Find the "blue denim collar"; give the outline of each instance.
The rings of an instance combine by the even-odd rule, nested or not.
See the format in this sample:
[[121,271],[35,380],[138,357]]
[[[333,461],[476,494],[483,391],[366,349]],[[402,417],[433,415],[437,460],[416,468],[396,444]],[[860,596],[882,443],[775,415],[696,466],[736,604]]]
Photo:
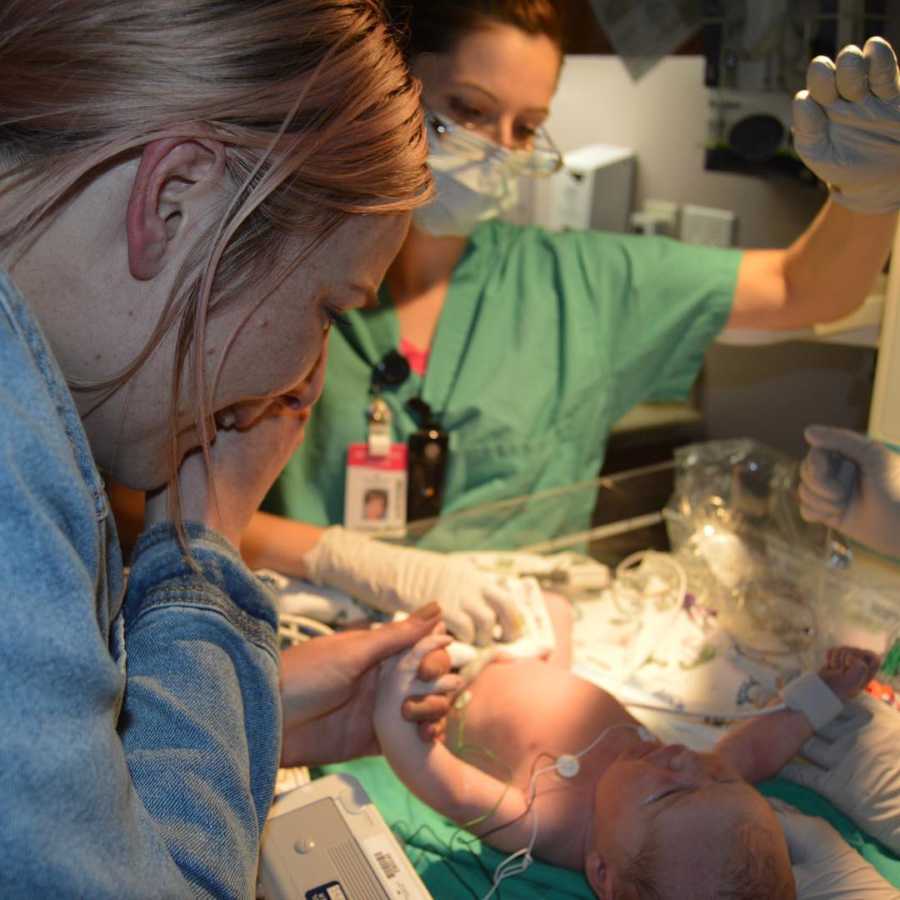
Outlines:
[[106,519],[111,512],[102,477],[97,469],[86,434],[69,388],[38,323],[28,308],[25,300],[7,274],[0,269],[0,306],[6,313],[17,332],[28,347],[55,403],[59,415],[73,449],[74,457],[83,478],[94,499],[97,520]]

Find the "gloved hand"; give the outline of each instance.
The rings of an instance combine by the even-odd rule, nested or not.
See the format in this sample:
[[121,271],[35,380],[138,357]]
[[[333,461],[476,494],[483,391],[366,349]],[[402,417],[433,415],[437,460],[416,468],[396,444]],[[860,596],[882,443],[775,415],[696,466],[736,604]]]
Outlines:
[[812,60],[807,70],[807,90],[797,92],[793,106],[794,147],[806,165],[820,178],[829,184],[835,201],[854,211],[866,213],[885,213],[900,209],[900,85],[896,57],[889,43],[879,36],[867,40],[863,51],[850,44],[838,54],[835,65],[828,57],[819,56]]
[[817,521],[836,528],[850,537],[879,551],[892,555],[900,555],[900,456],[879,443],[850,430],[811,425],[804,434],[812,448],[800,468],[801,481],[798,493],[801,514],[807,521]]
[[779,800],[770,800],[784,831],[789,849],[798,897],[803,900],[897,900],[900,893],[893,887],[855,850],[845,842],[834,828],[822,819],[805,815]]
[[780,774],[790,780],[814,790],[829,800],[857,824],[895,853],[900,853],[900,754],[896,751],[900,743],[900,714],[864,693],[846,705],[845,712],[819,732],[804,745],[800,758],[786,765]]
[[499,622],[504,640],[516,639],[522,631],[522,620],[513,594],[504,585],[501,577],[482,572],[466,560],[429,551],[395,547],[337,527],[327,528],[316,546],[304,555],[303,560],[308,576],[315,583],[338,588],[371,607],[387,613],[413,610],[434,600],[440,604],[448,630],[464,642],[486,645],[492,642],[493,627]]
[[454,641],[447,647],[451,668],[458,673],[460,680],[459,689],[464,691],[488,665],[502,657],[502,652],[496,645],[480,648]]

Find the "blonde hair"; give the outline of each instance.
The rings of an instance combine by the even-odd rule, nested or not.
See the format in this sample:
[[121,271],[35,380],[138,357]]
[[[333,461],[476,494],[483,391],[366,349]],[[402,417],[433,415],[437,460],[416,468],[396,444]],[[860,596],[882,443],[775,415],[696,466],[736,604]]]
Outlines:
[[[796,888],[789,862],[773,834],[753,820],[747,820],[730,829],[731,844],[720,843],[723,854],[721,859],[710,859],[710,865],[719,867],[718,871],[706,872],[715,878],[717,884],[712,888],[693,883],[694,896],[706,900],[797,900]],[[643,847],[624,867],[620,880],[620,887],[611,900],[623,900],[627,897],[639,900],[679,900],[684,892],[684,885],[674,885],[660,873],[658,836],[652,830]]]
[[175,464],[174,417],[186,361],[190,358],[198,428],[208,446],[211,393],[203,367],[205,326],[209,311],[239,294],[260,267],[276,260],[281,238],[305,234],[311,251],[350,215],[404,212],[431,199],[417,85],[410,77],[376,0],[8,0],[0,8],[0,154],[10,163],[0,174],[0,192],[13,198],[0,229],[0,251],[15,259],[38,237],[67,199],[112,161],[135,156],[153,139],[202,137],[222,142],[236,192],[215,232],[185,266],[146,347],[126,369],[104,383],[72,383],[73,389],[112,392],[128,381],[176,322],[179,328],[172,396],[172,455]]

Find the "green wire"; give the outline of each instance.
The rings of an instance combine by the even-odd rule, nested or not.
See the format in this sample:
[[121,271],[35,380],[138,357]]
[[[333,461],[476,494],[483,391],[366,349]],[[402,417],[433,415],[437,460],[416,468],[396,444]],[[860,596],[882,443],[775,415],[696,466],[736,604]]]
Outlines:
[[465,722],[464,707],[458,708],[459,716],[459,726],[455,746],[452,751],[457,756],[464,759],[467,754],[479,754],[507,771],[507,779],[503,791],[497,801],[491,809],[483,814],[463,823],[459,827],[468,831],[484,823],[497,813],[512,785],[512,779],[513,773],[511,767],[498,758],[496,754],[488,748],[475,745],[466,745],[464,738]]

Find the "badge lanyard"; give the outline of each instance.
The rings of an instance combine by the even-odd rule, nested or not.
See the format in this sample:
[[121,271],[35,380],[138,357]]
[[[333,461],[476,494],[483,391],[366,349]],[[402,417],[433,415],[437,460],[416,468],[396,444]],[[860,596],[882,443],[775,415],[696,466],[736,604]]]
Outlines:
[[[418,427],[405,444],[392,441],[393,414],[384,396],[385,390],[395,390],[406,382],[411,372],[409,361],[396,349],[391,349],[377,362],[371,363],[370,398],[366,412],[367,430],[365,443],[349,445],[345,481],[344,526],[361,530],[403,529],[407,522],[438,515],[441,509],[449,440],[428,404],[419,397],[412,398],[406,405]],[[372,360],[372,355],[349,327],[341,327],[342,335],[363,359]]]
[[[441,508],[448,453],[448,436],[441,428],[430,406],[418,396],[407,402],[407,407],[419,427],[409,438],[407,444],[407,468],[408,478],[406,519],[411,521],[438,516]],[[371,399],[368,410],[368,448],[371,456],[385,456],[390,451],[392,415],[382,395],[384,388],[396,388],[403,384],[410,375],[409,361],[396,350],[390,350],[373,368],[370,389]]]
[[389,452],[391,441],[392,414],[382,394],[385,387],[395,388],[403,384],[410,375],[410,366],[408,360],[396,350],[391,350],[373,367],[370,384],[370,394],[371,398],[367,412],[368,427],[367,432],[367,440],[370,456],[385,456]]

